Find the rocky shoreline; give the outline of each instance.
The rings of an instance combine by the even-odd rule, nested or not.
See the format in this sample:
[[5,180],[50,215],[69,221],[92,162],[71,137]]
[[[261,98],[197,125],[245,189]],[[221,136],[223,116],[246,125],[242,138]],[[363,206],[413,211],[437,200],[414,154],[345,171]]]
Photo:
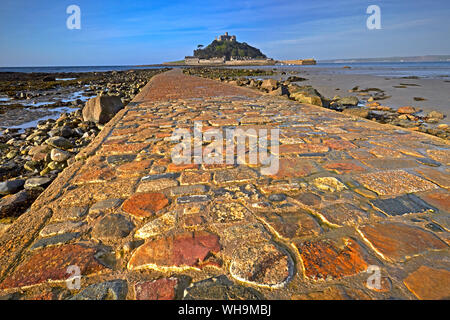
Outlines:
[[[141,69],[123,71],[67,73],[27,73],[5,72],[0,73],[0,96],[4,98],[0,99],[0,112],[2,116],[0,122],[0,128],[17,126],[24,122],[29,122],[52,112],[55,108],[68,107],[75,109],[82,108],[86,100],[102,93],[112,95],[119,96],[124,104],[129,103],[153,75],[167,69],[162,69]],[[22,118],[14,117],[15,113],[21,114]],[[21,112],[25,107],[27,111],[34,111],[25,113]]]
[[[183,69],[186,74],[199,76],[229,83],[234,85],[243,86],[262,91],[272,95],[281,96],[304,103],[312,104],[345,113],[350,115],[364,118],[385,124],[389,124],[433,135],[447,140],[450,139],[450,127],[444,123],[439,123],[446,117],[443,113],[436,111],[424,112],[414,106],[404,106],[397,109],[382,104],[383,100],[389,98],[383,90],[376,88],[366,88],[354,87],[344,96],[324,97],[313,87],[309,85],[299,85],[300,82],[309,80],[298,76],[296,72],[289,73],[285,71],[253,69],[200,68]],[[271,76],[267,79],[257,79],[264,76]],[[277,80],[273,78],[284,79]]]
[[[50,119],[38,121],[36,127],[27,128],[22,131],[18,128],[0,128],[0,233],[15,219],[27,210],[39,195],[57,176],[62,170],[73,162],[77,153],[94,139],[103,127],[104,121],[86,120],[87,115],[81,112],[85,105],[82,100],[78,99],[66,103],[75,109],[71,112],[63,112],[58,119]],[[49,96],[48,92],[64,88],[70,90],[77,90],[85,86],[85,93],[87,97],[100,96],[112,96],[123,106],[132,100],[146,84],[151,77],[168,69],[153,69],[151,70],[135,70],[116,72],[96,72],[84,74],[60,74],[56,75],[40,74],[24,74],[16,75],[0,73],[0,93],[8,95],[12,100],[19,99],[25,94],[30,99],[39,95]],[[2,120],[2,127],[6,122],[5,116],[10,105],[3,105],[0,109]],[[80,77],[70,82],[53,81],[59,77],[69,78],[78,76]],[[24,107],[15,103],[11,108],[23,111]],[[16,90],[13,90],[13,77],[20,80],[16,80]]]

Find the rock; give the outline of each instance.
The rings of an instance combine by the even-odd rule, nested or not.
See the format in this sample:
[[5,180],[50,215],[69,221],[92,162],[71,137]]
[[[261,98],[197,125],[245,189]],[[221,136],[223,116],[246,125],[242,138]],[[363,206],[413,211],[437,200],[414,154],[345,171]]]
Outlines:
[[365,238],[377,251],[382,258],[388,261],[397,262],[403,262],[413,257],[428,251],[444,250],[448,248],[448,245],[432,233],[417,227],[407,225],[402,223],[388,222],[380,222],[375,224],[363,226],[358,228],[361,233]]
[[290,99],[291,98],[301,103],[306,103],[321,106],[323,106],[321,96],[319,92],[312,87],[310,86],[305,86],[289,85],[288,87],[290,95]]
[[86,215],[88,211],[88,207],[87,206],[84,206],[80,207],[66,207],[56,211],[53,216],[52,219],[54,221],[78,220]]
[[337,179],[333,177],[321,177],[313,180],[314,185],[319,189],[324,191],[335,192],[339,192],[345,189],[347,189],[348,188]]
[[136,232],[134,236],[139,239],[145,239],[157,236],[157,235],[166,233],[170,230],[174,228],[176,220],[176,216],[174,212],[169,212],[147,223],[139,229]]
[[337,103],[344,106],[357,106],[359,102],[358,98],[354,96],[349,96],[347,97],[343,97],[338,100]]
[[138,218],[143,218],[151,216],[155,216],[157,212],[165,207],[169,204],[169,201],[164,194],[160,193],[139,193],[141,194],[136,194],[127,199],[123,204],[122,209],[127,213]]
[[8,162],[1,164],[0,165],[0,178],[5,179],[3,178],[13,177],[20,171],[19,166],[13,161],[8,161]]
[[79,237],[80,237],[81,234],[77,232],[72,232],[74,233],[68,233],[60,234],[53,236],[45,238],[42,238],[35,242],[30,249],[33,250],[48,247],[67,243]]
[[184,232],[173,235],[163,235],[163,237],[151,241],[147,241],[133,252],[133,254],[128,263],[128,270],[137,270],[151,268],[180,268],[193,267],[198,269],[202,269],[206,265],[210,263],[209,259],[221,250],[221,246],[217,235],[203,231],[196,232]]
[[432,300],[448,300],[450,296],[450,273],[448,270],[431,268],[427,266],[422,266],[415,271],[409,274],[403,281],[407,288],[419,299]]
[[41,237],[45,237],[63,234],[65,233],[69,233],[82,231],[82,227],[86,225],[84,222],[64,221],[62,222],[52,223],[47,225],[41,230],[39,234]]
[[292,259],[287,252],[273,243],[262,241],[242,241],[235,249],[232,253],[232,259],[230,267],[230,273],[233,278],[239,281],[250,283],[254,285],[260,285],[274,287],[284,286],[290,279],[292,275],[293,264]]
[[429,112],[427,116],[429,117],[427,118],[441,120],[445,117],[443,113],[436,111],[433,111]]
[[23,213],[34,200],[35,196],[34,198],[27,190],[23,190],[13,195],[10,195],[0,199],[0,218],[3,217],[14,216],[18,216]]
[[95,224],[93,228],[92,235],[94,238],[101,239],[112,239],[123,238],[127,236],[131,231],[134,227],[133,223],[132,223],[126,218],[122,215],[118,214],[112,214],[104,217]]
[[263,89],[265,89],[269,91],[275,90],[278,86],[278,81],[274,79],[267,79],[263,81],[261,87]]
[[67,160],[72,155],[68,152],[55,148],[51,150],[50,156],[51,160],[58,162],[63,162]]
[[369,114],[369,110],[362,108],[347,108],[343,110],[343,113],[346,114],[353,116],[361,117],[364,118],[368,118]]
[[100,96],[93,98],[88,101],[83,109],[83,117],[84,121],[92,121],[97,123],[104,124],[113,118],[116,113],[124,107],[122,102],[119,97],[112,96],[108,96],[100,95]]
[[102,200],[97,202],[90,208],[89,213],[94,215],[99,213],[102,212],[107,213],[105,212],[110,212],[116,209],[122,204],[122,200],[120,199],[112,198],[110,199]]
[[28,151],[28,155],[32,156],[32,160],[35,161],[40,161],[44,160],[50,150],[50,146],[48,145],[41,145],[33,147]]
[[39,162],[35,161],[27,161],[24,165],[24,169],[30,171],[34,171],[38,169],[39,167]]
[[9,160],[15,158],[18,154],[17,150],[13,150],[11,151],[6,154],[6,158]]
[[285,80],[288,82],[295,82],[306,81],[307,79],[301,77],[295,76],[290,76]]
[[124,280],[114,280],[95,284],[89,286],[85,289],[71,298],[69,300],[125,300],[128,290],[127,282]]
[[205,300],[209,299],[220,300],[259,300],[264,299],[263,295],[251,287],[247,287],[235,284],[223,275],[216,278],[211,278],[193,283],[190,287],[186,288],[185,293],[184,300]]
[[343,277],[350,276],[363,272],[367,269],[368,265],[363,250],[357,242],[349,238],[341,238],[336,240],[328,239],[315,240],[295,243],[295,245],[298,249],[304,265],[305,274],[308,278],[317,280],[322,279],[339,279]]
[[313,96],[309,96],[306,94],[301,92],[297,92],[292,94],[291,93],[290,97],[297,101],[301,103],[305,103],[320,106],[322,106],[322,102],[320,98],[320,97]]
[[0,195],[4,195],[13,194],[19,191],[23,188],[25,181],[26,180],[19,179],[15,179],[17,180],[13,180],[5,181],[0,183]]
[[411,114],[416,112],[416,109],[414,107],[410,106],[404,106],[399,108],[398,108],[397,112],[401,114]]
[[51,183],[52,179],[44,177],[33,177],[35,178],[30,178],[26,180],[24,187],[24,188],[28,190],[33,189],[40,188],[44,188],[46,187]]
[[278,88],[269,92],[270,95],[277,96],[288,95],[289,93],[289,92],[286,86],[282,85],[281,84]]
[[67,126],[63,126],[60,130],[59,134],[63,137],[68,138],[72,137],[74,134],[74,133],[73,129]]
[[284,194],[273,194],[269,196],[269,200],[274,202],[278,202],[286,200],[286,195]]
[[44,82],[49,82],[54,81],[57,79],[53,76],[46,76],[41,80]]
[[211,199],[209,195],[191,195],[189,196],[184,196],[177,198],[177,203],[180,204],[193,203],[210,201]]
[[45,141],[45,143],[55,148],[59,148],[65,150],[73,148],[74,146],[70,141],[63,137],[51,137]]
[[50,163],[49,162],[47,167],[50,171],[53,170],[62,170],[65,166],[65,164],[60,162],[52,161]]
[[174,278],[162,278],[157,280],[151,281],[145,281],[137,283],[134,285],[136,300],[173,300],[176,295],[176,288],[178,283],[178,279]]
[[378,121],[384,122],[388,121],[393,118],[395,114],[392,113],[388,111],[374,110],[370,110],[369,117],[369,118],[374,119]]

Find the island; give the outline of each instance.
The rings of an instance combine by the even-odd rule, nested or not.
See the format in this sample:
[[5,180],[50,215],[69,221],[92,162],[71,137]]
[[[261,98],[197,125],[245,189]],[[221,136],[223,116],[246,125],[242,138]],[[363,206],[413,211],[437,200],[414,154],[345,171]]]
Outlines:
[[282,64],[307,65],[316,64],[315,59],[304,59],[280,61],[269,58],[258,49],[244,42],[238,42],[235,35],[229,35],[227,31],[225,34],[216,37],[214,41],[205,47],[202,45],[198,45],[192,56],[186,56],[184,60],[163,63],[166,65],[184,65],[193,66],[200,65],[204,66],[213,65],[228,65],[232,66],[241,65],[269,65]]

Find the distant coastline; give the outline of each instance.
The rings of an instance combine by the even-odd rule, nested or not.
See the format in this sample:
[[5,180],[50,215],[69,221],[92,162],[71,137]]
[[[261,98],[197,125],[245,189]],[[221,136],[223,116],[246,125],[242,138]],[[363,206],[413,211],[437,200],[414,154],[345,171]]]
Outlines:
[[450,55],[426,55],[424,56],[420,56],[390,57],[368,58],[353,58],[339,59],[319,60],[320,63],[354,63],[377,62],[434,62],[450,62]]

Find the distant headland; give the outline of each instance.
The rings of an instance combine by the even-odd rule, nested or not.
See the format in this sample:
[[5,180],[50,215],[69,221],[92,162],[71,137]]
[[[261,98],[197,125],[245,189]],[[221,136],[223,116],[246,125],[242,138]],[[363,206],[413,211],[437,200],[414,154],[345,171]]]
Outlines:
[[402,62],[446,62],[450,61],[450,55],[426,55],[422,56],[405,56],[391,57],[369,58],[362,58],[342,59],[320,60],[321,63],[360,63],[383,62],[389,62],[393,63]]

